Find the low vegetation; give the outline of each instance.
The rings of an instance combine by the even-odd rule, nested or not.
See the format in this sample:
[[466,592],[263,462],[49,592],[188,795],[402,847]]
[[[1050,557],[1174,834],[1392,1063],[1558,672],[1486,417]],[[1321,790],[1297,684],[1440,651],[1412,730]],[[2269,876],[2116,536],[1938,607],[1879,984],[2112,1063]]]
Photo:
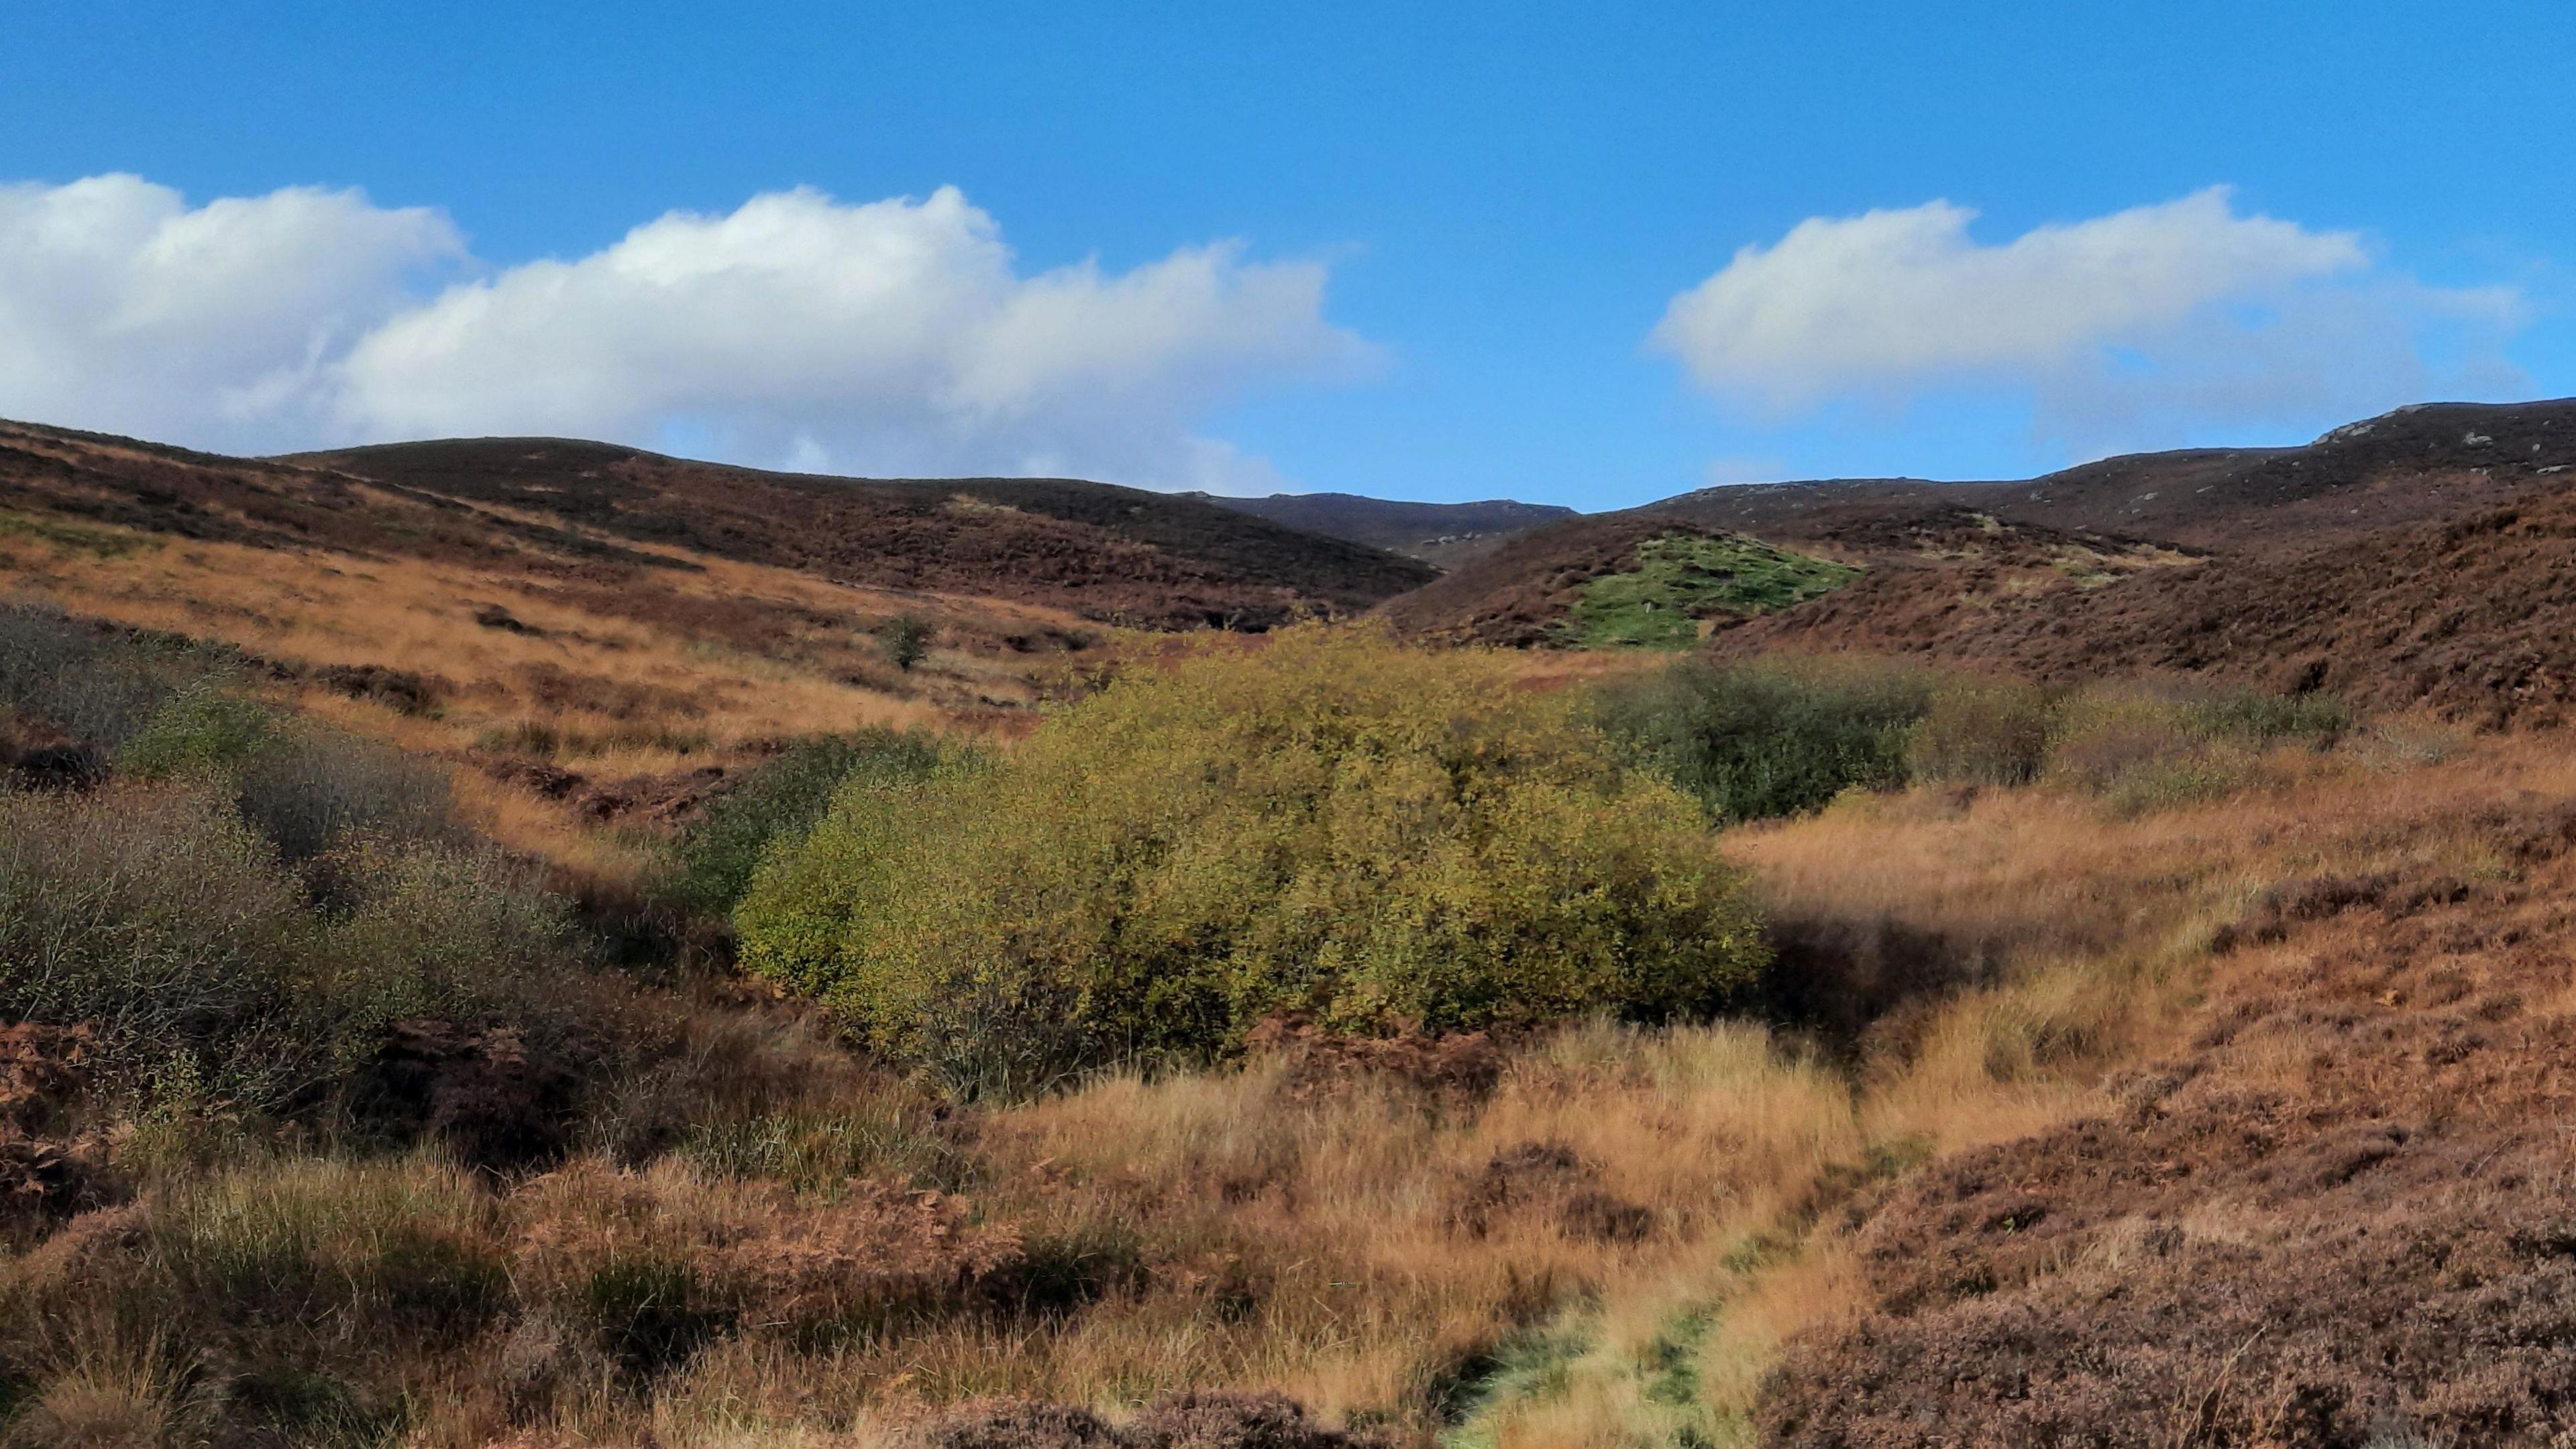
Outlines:
[[960,1089],[1031,1090],[1086,1066],[1137,1058],[1208,1059],[1234,1051],[1255,1021],[1306,1015],[1337,1031],[1460,1030],[1561,1020],[1601,1010],[1640,1019],[1704,1017],[1751,987],[1763,963],[1758,928],[1739,879],[1682,795],[1653,774],[1623,767],[1566,696],[1519,691],[1503,658],[1404,650],[1366,632],[1290,631],[1262,651],[1206,650],[1063,711],[1007,757],[957,763],[922,782],[855,779],[804,843],[770,858],[738,914],[746,963],[843,1011],[884,1051],[937,1066]]
[[[1974,1311],[1870,1234],[1938,1232],[1920,1189],[1968,1154],[2081,1126],[2144,1091],[2120,1071],[2198,1042],[2204,993],[2316,992],[2295,948],[2345,913],[2500,908],[2568,833],[2517,792],[2566,788],[2547,750],[2358,720],[2331,698],[2132,685],[2055,689],[1885,664],[1656,665],[1567,682],[1503,653],[1410,650],[1370,631],[1306,629],[1122,660],[1016,741],[849,728],[767,749],[658,835],[634,827],[638,908],[737,924],[742,954],[776,998],[698,958],[628,977],[606,965],[600,887],[480,839],[438,767],[327,723],[228,650],[0,612],[0,1259],[0,1415],[12,1444],[856,1443],[1195,1446],[1747,1444],[1834,1395],[1848,1361],[1893,1383],[1909,1370],[1845,1326]],[[2157,1230],[2075,1236],[2064,1255],[1938,1241],[2032,1313]],[[2215,1102],[2293,1091],[2316,1066],[2247,1042],[2203,1048]],[[2276,1250],[2256,1226],[2192,1218],[2214,1274]],[[2095,1234],[2064,1197],[1992,1206],[2016,1227]],[[2251,1430],[2265,1402],[2226,1390],[2206,1421]],[[2103,1442],[2188,1442],[2158,1409]],[[2300,1032],[2357,1006],[2318,996]],[[2560,1012],[2525,981],[2513,1011]],[[2478,824],[2427,805],[2475,798]]]
[[1741,617],[1788,608],[1841,587],[1860,575],[1856,567],[1783,549],[1746,536],[1674,532],[1639,541],[1633,568],[1596,577],[1586,584],[1557,631],[1556,643],[1571,648],[1686,648],[1700,640],[1703,620],[1715,617]]
[[2267,757],[2281,748],[2329,749],[2353,727],[2352,713],[2332,695],[2277,696],[2244,689],[2213,691],[2174,685],[2109,684],[2050,690],[2016,682],[1881,661],[1817,660],[1730,664],[1693,659],[1653,673],[1615,677],[1599,689],[1594,715],[1620,750],[1691,792],[1714,822],[1740,822],[1811,813],[1848,791],[1885,791],[1916,783],[2010,787],[2042,781],[2102,797],[2129,814],[2230,794],[2275,775]]
[[796,849],[828,809],[836,792],[844,788],[885,789],[926,778],[943,757],[943,746],[930,734],[878,729],[800,740],[744,774],[683,831],[676,846],[677,867],[669,888],[692,907],[719,916],[730,913],[744,896],[764,858],[774,849]]

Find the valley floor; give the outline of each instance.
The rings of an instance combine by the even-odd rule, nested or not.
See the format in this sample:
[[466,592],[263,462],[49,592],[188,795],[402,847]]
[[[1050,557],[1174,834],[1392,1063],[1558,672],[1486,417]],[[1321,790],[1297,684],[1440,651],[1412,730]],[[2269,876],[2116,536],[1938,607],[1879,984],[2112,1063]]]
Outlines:
[[[2576,1016],[2566,929],[2576,909],[2576,772],[2558,739],[2382,725],[2330,755],[2281,754],[2261,784],[2223,799],[2133,814],[2063,789],[1917,788],[1734,834],[1807,1001],[1867,1004],[1796,1027],[1583,1028],[1525,1037],[1349,1043],[1284,1032],[1237,1069],[1103,1080],[1028,1105],[955,1110],[845,1053],[790,1011],[711,986],[664,999],[677,1046],[594,1105],[574,1157],[534,1176],[477,1174],[441,1157],[127,1125],[102,1152],[119,1187],[0,1266],[0,1362],[30,1442],[173,1443],[248,1395],[281,1443],[874,1443],[930,1421],[935,1442],[1085,1443],[1087,1419],[938,1420],[946,1405],[1003,1395],[1126,1415],[1180,1390],[1283,1394],[1307,1411],[1212,1400],[1178,1442],[1322,1442],[1341,1430],[1461,1444],[2072,1444],[2537,1442],[2576,1417],[2576,1236],[2564,1118]],[[17,1067],[18,1105],[41,1096],[40,1042]]]

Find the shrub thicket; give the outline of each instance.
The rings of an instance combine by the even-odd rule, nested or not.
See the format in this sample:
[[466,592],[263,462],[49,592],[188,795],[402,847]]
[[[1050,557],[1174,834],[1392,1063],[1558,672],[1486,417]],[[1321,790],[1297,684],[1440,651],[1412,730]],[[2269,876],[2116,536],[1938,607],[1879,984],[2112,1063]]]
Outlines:
[[2331,747],[2350,728],[2352,714],[2337,697],[2318,694],[2284,697],[2248,690],[2199,695],[2134,685],[2099,685],[2069,693],[2055,704],[2050,723],[2044,777],[2052,783],[2101,796],[2119,814],[2136,814],[2229,795],[2256,783],[2268,773],[2264,753],[2283,746]]
[[226,651],[192,649],[172,640],[104,634],[53,609],[0,605],[0,705],[44,721],[104,753],[113,752],[146,725],[172,692],[175,680],[199,679],[231,662]]
[[1933,694],[1912,739],[1909,764],[1915,778],[1957,784],[2010,787],[2035,782],[2047,762],[2055,700],[2046,690],[2017,682],[1965,676],[1947,680]]
[[92,796],[0,795],[0,1020],[91,1026],[108,1069],[136,1080],[165,1068],[209,1076],[224,1095],[270,1098],[293,1089],[309,1065],[299,965],[311,958],[313,922],[303,916],[298,888],[261,839],[209,791],[112,791]]
[[90,1028],[98,1065],[112,1090],[175,1084],[251,1110],[307,1104],[380,1046],[390,1023],[409,1016],[512,1027],[537,1040],[562,1039],[591,1008],[579,993],[580,961],[567,907],[495,853],[460,845],[359,841],[329,860],[339,899],[317,906],[303,879],[242,816],[219,779],[162,786],[119,785],[88,794],[0,794],[0,1020]]
[[855,776],[885,785],[926,776],[942,756],[937,740],[927,735],[879,728],[800,741],[748,773],[742,781],[709,803],[702,817],[687,830],[679,845],[674,891],[686,904],[715,913],[728,912],[738,903],[772,842],[796,843],[823,815],[838,787]]
[[1615,742],[1698,799],[1712,819],[1741,821],[1793,815],[1820,808],[1845,789],[1896,789],[1908,782],[1911,733],[1934,693],[1934,679],[1918,671],[1880,665],[1725,665],[1689,659],[1653,675],[1613,682],[1598,692],[1599,721]]
[[1613,1010],[1644,1018],[1699,1014],[1721,1007],[1758,975],[1765,953],[1742,883],[1687,797],[1648,773],[1624,768],[1573,697],[1521,689],[1510,661],[1480,653],[1409,651],[1368,632],[1296,629],[1254,653],[1212,646],[1065,710],[1006,759],[952,762],[917,784],[854,780],[805,842],[765,863],[737,917],[748,963],[836,1005],[886,1048],[939,1068],[963,1089],[1023,1090],[1083,1064],[1134,1055],[1201,1056],[1229,1048],[1258,1016],[1302,1011],[1343,1030],[1467,1027]]
[[2008,788],[2043,781],[2101,796],[2124,814],[2228,794],[2257,778],[2263,753],[2288,744],[2330,748],[2353,724],[2349,707],[2328,695],[2275,696],[2246,688],[2214,693],[2184,685],[2101,684],[2060,690],[1974,675],[1943,675],[1886,662],[1808,661],[1732,665],[1689,659],[1656,674],[1610,681],[1597,691],[1596,718],[1629,757],[1664,773],[1721,822],[1790,815],[1822,807],[1845,789],[1894,789],[1915,781]]

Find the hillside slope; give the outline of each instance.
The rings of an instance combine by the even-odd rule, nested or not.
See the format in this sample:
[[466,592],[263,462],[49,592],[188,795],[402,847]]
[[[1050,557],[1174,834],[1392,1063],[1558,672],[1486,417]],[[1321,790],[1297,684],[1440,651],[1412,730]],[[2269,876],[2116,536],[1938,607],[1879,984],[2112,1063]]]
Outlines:
[[1307,532],[1343,539],[1451,568],[1531,529],[1580,516],[1572,508],[1504,500],[1441,504],[1378,499],[1357,495],[1329,492],[1242,498],[1196,495],[1221,506],[1262,517]]
[[2576,600],[2566,531],[2576,505],[2576,400],[2516,405],[2425,405],[2339,428],[2303,448],[2187,451],[2107,459],[2021,483],[1843,481],[1703,490],[1623,513],[1585,517],[1534,531],[1381,609],[1401,627],[1419,634],[1525,645],[1542,642],[1591,579],[1633,568],[1639,542],[1667,532],[1738,532],[1867,568],[1856,583],[1791,610],[1718,628],[1709,646],[1727,653],[1829,648],[1927,654],[2060,680],[2152,668],[2332,688],[2379,707],[2427,704],[2449,713],[2496,719],[2576,703]]
[[614,536],[809,572],[851,584],[978,594],[1053,603],[1103,620],[1146,627],[1267,626],[1316,609],[1361,609],[1429,579],[1429,568],[1369,548],[1288,528],[1186,497],[1066,479],[863,480],[776,473],[681,460],[617,446],[549,439],[474,439],[387,445],[297,456],[282,461],[479,504],[538,511]]
[[[685,804],[786,739],[876,725],[1017,731],[1040,700],[1077,685],[1103,655],[1146,642],[1130,629],[1251,628],[1361,607],[1432,575],[1428,566],[1187,500],[1070,481],[854,482],[728,470],[593,444],[493,441],[396,447],[303,459],[227,458],[114,437],[0,422],[0,600],[65,610],[88,621],[229,646],[300,708],[448,763],[485,826],[520,846],[580,854],[606,848],[565,828]],[[898,629],[928,634],[927,653],[899,659],[887,642]]]

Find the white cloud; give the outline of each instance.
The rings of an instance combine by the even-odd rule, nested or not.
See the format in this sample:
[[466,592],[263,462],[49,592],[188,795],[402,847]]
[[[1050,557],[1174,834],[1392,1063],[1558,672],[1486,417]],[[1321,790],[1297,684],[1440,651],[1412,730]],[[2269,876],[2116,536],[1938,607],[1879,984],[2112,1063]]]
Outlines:
[[425,209],[380,210],[357,192],[296,188],[189,208],[177,192],[130,175],[104,175],[62,185],[0,184],[0,414],[220,445],[288,434],[315,423],[312,409],[332,363],[361,333],[404,302],[406,277],[462,256],[463,242],[446,218]]
[[664,445],[769,465],[870,473],[1073,472],[1163,486],[1267,489],[1277,475],[1194,428],[1241,391],[1288,380],[1344,378],[1371,365],[1373,348],[1322,318],[1326,271],[1317,263],[1250,261],[1235,242],[1185,249],[1120,274],[1089,263],[1022,276],[993,219],[951,188],[926,197],[847,205],[808,188],[757,196],[726,216],[669,213],[591,255],[491,269],[427,295],[402,289],[427,264],[465,260],[455,228],[434,212],[376,210],[354,193],[291,191],[188,210],[176,194],[131,178],[99,178],[66,186],[0,189],[0,412],[209,444],[270,446],[456,434],[551,433]]
[[[2235,211],[2227,188],[2212,188],[2177,200],[2033,231],[1996,245],[1969,236],[1975,212],[1946,202],[1801,222],[1772,247],[1744,246],[1722,270],[1673,299],[1649,344],[1675,357],[1704,389],[1775,419],[1851,398],[1896,405],[1937,390],[2001,386],[2030,397],[2036,432],[2081,450],[2132,441],[2168,442],[2193,425],[2352,416],[2410,400],[2454,378],[2493,385],[2500,339],[2519,323],[2520,301],[2510,289],[2437,290],[2386,270],[2356,236]],[[2471,353],[2449,372],[2427,358],[2447,343]]]

